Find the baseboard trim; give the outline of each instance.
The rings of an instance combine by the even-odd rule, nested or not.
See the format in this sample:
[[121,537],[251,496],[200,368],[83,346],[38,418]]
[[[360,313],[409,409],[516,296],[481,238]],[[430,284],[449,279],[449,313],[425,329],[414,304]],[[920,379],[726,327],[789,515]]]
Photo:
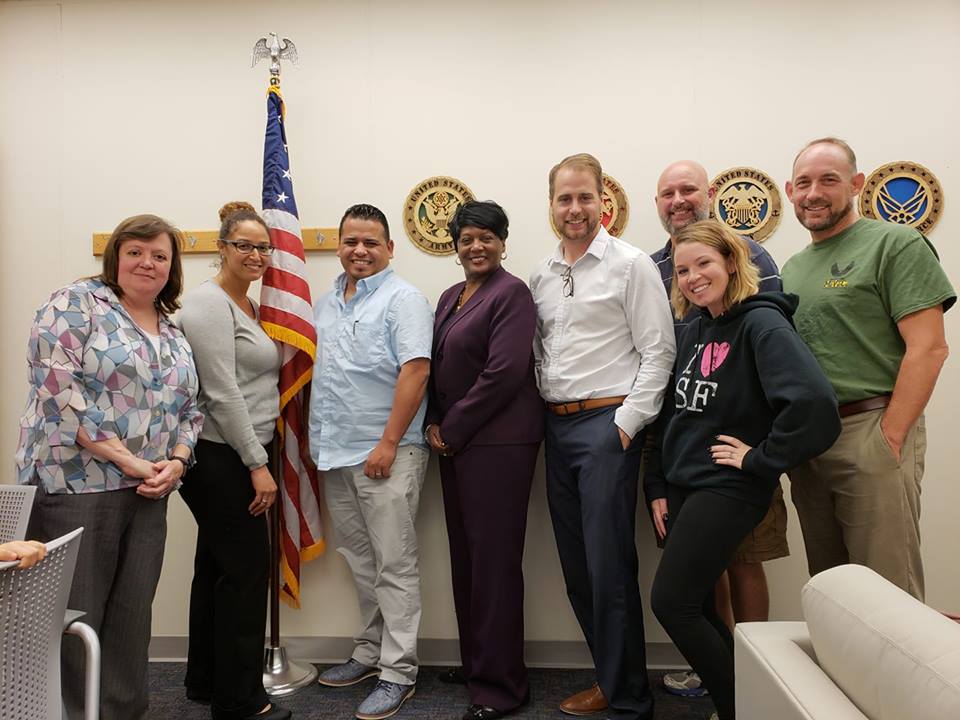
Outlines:
[[[542,668],[588,668],[593,666],[589,650],[583,641],[535,641],[525,642],[525,658],[528,666]],[[351,655],[353,648],[353,639],[344,637],[283,637],[282,642],[291,658],[318,663],[339,662]],[[426,665],[451,665],[459,663],[458,641],[454,639],[441,639],[421,638],[419,644],[418,651],[420,662]],[[184,662],[187,652],[187,636],[153,636],[150,645],[150,659],[155,662]],[[648,668],[674,668],[687,667],[687,663],[671,643],[647,643],[646,647]]]

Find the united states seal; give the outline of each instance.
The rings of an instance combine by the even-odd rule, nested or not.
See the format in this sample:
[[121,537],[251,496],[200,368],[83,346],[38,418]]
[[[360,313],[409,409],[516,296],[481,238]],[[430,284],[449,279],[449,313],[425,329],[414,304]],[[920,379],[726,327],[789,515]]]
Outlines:
[[408,237],[421,250],[434,255],[447,255],[455,252],[455,238],[451,237],[448,226],[461,205],[475,199],[473,192],[459,180],[446,176],[436,176],[424,180],[412,189],[405,200],[403,214],[403,224]]
[[726,170],[717,175],[711,183],[714,190],[713,200],[711,206],[711,216],[724,223],[738,234],[750,237],[756,241],[762,242],[773,233],[779,224],[781,213],[781,197],[776,185],[768,175],[756,169],[748,167],[735,167]]

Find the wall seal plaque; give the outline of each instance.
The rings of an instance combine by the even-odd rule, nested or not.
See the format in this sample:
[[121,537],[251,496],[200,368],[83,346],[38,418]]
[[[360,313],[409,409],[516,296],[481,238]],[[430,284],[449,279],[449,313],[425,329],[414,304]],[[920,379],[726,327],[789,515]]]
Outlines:
[[434,255],[447,255],[455,252],[455,240],[451,237],[448,227],[460,206],[466,202],[476,200],[473,192],[459,180],[445,176],[436,176],[424,180],[411,190],[404,204],[403,215],[404,228],[411,241],[421,250]]
[[761,243],[775,231],[780,222],[782,201],[779,191],[769,176],[759,170],[748,167],[733,167],[722,172],[713,179],[711,184],[715,191],[711,207],[711,216],[724,223],[739,235],[748,236]]
[[[603,189],[601,197],[600,217],[601,223],[610,234],[616,237],[621,237],[629,218],[629,203],[625,191],[618,181],[605,173],[601,176]],[[559,233],[552,220],[552,213],[548,212],[549,220],[554,233],[559,237]]]
[[925,166],[909,161],[897,161],[879,167],[869,175],[860,194],[859,205],[861,216],[914,227],[922,233],[927,233],[936,225],[942,212],[943,202],[942,188],[937,178]]
[[620,237],[625,228],[629,218],[629,205],[626,194],[619,182],[604,172],[602,177],[603,185],[603,193],[601,199],[601,223],[610,234],[616,237]]

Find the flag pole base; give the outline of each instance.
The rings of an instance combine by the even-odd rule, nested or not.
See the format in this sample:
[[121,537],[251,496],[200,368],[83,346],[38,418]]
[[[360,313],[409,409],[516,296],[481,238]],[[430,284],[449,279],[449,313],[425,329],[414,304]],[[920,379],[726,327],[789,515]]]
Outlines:
[[282,645],[273,645],[265,647],[264,658],[263,685],[268,695],[275,697],[281,697],[293,694],[316,681],[318,676],[318,670],[313,664],[293,662],[287,659],[286,650]]

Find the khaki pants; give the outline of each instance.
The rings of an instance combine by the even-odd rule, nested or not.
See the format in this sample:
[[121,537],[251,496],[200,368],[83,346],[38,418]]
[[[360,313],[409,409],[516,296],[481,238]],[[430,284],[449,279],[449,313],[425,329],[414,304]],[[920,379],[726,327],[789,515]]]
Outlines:
[[842,434],[830,450],[790,472],[792,499],[798,512],[811,575],[841,564],[852,563],[865,565],[922,601],[924,589],[919,530],[921,484],[926,446],[924,419],[922,415],[904,441],[899,464],[895,459],[880,429],[883,408],[843,418]]
[[429,453],[426,449],[411,445],[399,446],[389,479],[372,479],[363,474],[364,464],[324,471],[325,498],[333,523],[337,550],[347,561],[356,584],[362,625],[354,639],[356,644],[352,657],[360,663],[380,667],[382,680],[408,685],[417,682],[417,638],[421,613],[421,603],[417,538],[414,526]]

